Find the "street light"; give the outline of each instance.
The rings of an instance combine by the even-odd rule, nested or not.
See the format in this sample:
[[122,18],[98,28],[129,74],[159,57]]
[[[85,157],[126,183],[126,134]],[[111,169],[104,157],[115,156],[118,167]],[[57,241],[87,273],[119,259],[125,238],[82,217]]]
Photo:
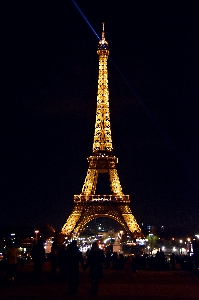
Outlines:
[[187,242],[188,240],[187,245],[187,250],[186,248],[187,253],[189,253],[190,255],[191,249],[191,239],[189,238],[187,238]]
[[184,241],[180,240],[179,243],[180,241],[180,254],[182,254],[182,242]]
[[36,239],[36,244],[37,242],[37,236],[39,232],[39,230],[35,230],[36,237],[35,241]]
[[153,234],[151,232],[149,235],[150,239],[150,243],[151,253],[152,255],[152,238]]

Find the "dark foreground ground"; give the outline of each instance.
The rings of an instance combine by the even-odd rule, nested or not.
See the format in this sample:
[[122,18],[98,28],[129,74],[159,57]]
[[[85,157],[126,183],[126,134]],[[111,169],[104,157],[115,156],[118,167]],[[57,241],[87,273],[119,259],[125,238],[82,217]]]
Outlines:
[[195,277],[191,271],[183,271],[179,270],[173,271],[159,271],[139,270],[132,276],[127,275],[124,271],[108,270],[104,270],[104,276],[100,283],[99,291],[97,296],[92,296],[90,292],[89,275],[88,271],[84,272],[80,272],[80,287],[77,295],[68,296],[67,289],[67,283],[61,283],[59,280],[59,273],[57,273],[57,278],[55,282],[51,282],[49,276],[49,265],[46,263],[44,267],[43,278],[43,282],[40,284],[34,284],[32,281],[32,265],[19,266],[15,283],[5,281],[5,273],[0,271],[0,299],[50,299],[97,299],[112,299],[116,300],[121,299],[147,300],[168,299],[199,299],[199,277]]

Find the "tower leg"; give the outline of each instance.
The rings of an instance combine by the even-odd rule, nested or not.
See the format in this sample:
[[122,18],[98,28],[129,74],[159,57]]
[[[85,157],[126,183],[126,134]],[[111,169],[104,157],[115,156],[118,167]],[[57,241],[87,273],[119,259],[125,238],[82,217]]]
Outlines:
[[70,235],[71,233],[74,229],[78,221],[81,216],[82,212],[83,209],[81,207],[75,206],[72,212],[68,218],[62,229],[61,233],[65,235]]
[[96,169],[91,169],[89,168],[87,172],[87,173],[84,184],[82,190],[82,194],[87,195],[95,194],[96,187],[97,181],[98,173]]

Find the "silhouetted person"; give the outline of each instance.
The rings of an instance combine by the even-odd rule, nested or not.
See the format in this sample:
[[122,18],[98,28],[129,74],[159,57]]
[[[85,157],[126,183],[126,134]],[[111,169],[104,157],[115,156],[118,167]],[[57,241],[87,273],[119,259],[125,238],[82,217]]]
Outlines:
[[120,253],[116,260],[113,261],[115,261],[111,269],[116,270],[122,270],[124,267],[125,262],[125,258],[124,258],[123,254]]
[[173,252],[170,258],[170,260],[171,270],[175,270],[176,269],[175,264],[176,264],[175,255]]
[[88,257],[90,250],[91,249],[87,249],[86,254],[86,259]]
[[7,274],[8,280],[14,281],[15,280],[15,276],[17,265],[17,256],[18,252],[16,247],[14,246],[16,245],[10,244],[9,248],[7,252]]
[[125,260],[124,255],[120,253],[117,261],[117,269],[119,270],[123,270],[125,262]]
[[31,254],[33,262],[33,278],[36,283],[41,283],[42,281],[42,267],[45,261],[45,251],[43,246],[43,242],[42,239],[38,239],[38,243],[33,246]]
[[118,256],[117,252],[114,251],[113,254],[112,259],[114,264],[115,262],[116,264],[118,257]]
[[129,255],[125,260],[124,269],[124,273],[128,279],[128,277],[131,277],[133,276],[132,267],[132,259]]
[[50,278],[51,280],[55,280],[56,278],[56,272],[58,264],[58,246],[57,241],[54,241],[51,248],[50,258],[51,264],[51,273]]
[[61,282],[65,282],[67,273],[67,252],[65,248],[65,245],[62,245],[62,246],[58,253],[58,264],[60,271],[60,278]]
[[166,268],[166,264],[164,252],[162,251],[157,251],[155,258],[155,266],[156,270],[164,270]]
[[81,263],[82,269],[84,269],[84,265],[82,253],[81,252],[77,246],[77,241],[75,240],[73,240],[71,244],[68,245],[67,252],[67,264],[68,282],[69,294],[77,293],[79,284],[79,263]]
[[103,274],[104,252],[103,254],[103,252],[99,247],[97,242],[94,242],[88,256],[85,268],[86,269],[89,267],[91,282],[91,286],[92,294],[96,294],[98,290],[99,283],[99,279],[102,278]]

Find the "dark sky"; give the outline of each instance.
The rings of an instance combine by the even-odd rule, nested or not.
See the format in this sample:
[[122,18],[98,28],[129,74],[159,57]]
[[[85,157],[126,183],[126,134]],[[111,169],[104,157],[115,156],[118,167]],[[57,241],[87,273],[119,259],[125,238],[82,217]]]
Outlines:
[[[37,225],[49,223],[58,228],[62,227],[73,207],[73,194],[80,194],[88,167],[87,158],[92,152],[95,117],[98,73],[97,38],[72,1],[27,1],[1,1],[2,37],[1,89],[3,102],[1,106],[1,135],[2,149],[1,160],[0,225]],[[131,208],[139,224],[189,227],[194,226],[198,229],[199,201],[199,134],[199,23],[197,1],[144,1],[84,1],[76,0],[78,5],[96,32],[101,38],[101,22],[105,21],[105,31],[110,50],[110,57],[108,63],[111,119],[114,154],[119,158],[118,171],[124,193],[131,195]]]

